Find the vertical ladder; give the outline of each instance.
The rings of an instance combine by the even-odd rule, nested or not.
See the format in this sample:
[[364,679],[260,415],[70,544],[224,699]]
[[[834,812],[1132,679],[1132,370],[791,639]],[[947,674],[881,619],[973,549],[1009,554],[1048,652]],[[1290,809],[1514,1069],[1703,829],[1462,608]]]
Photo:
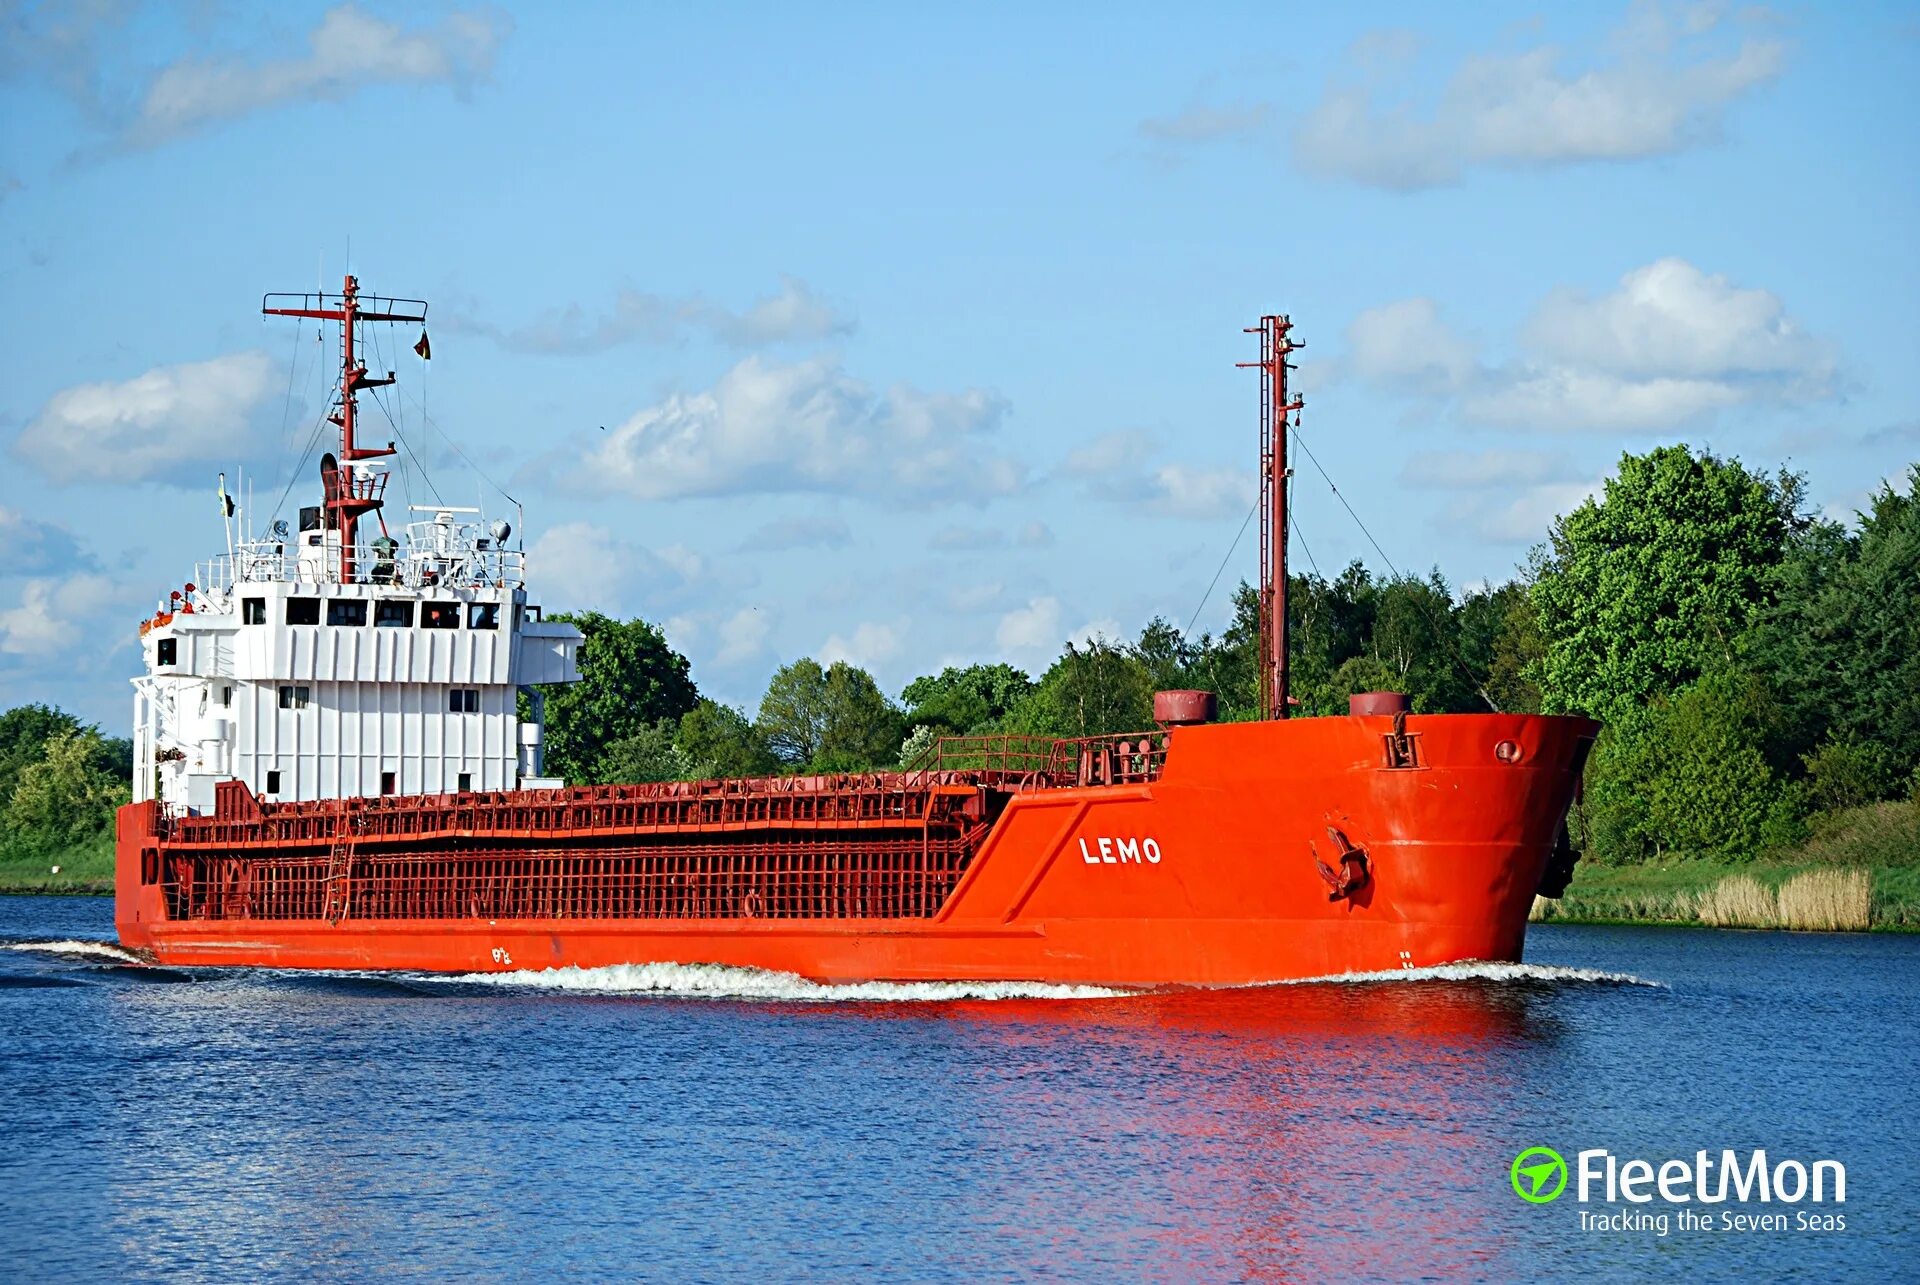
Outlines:
[[324,916],[329,923],[337,924],[348,915],[350,904],[350,882],[359,817],[347,814],[344,809],[337,816],[325,885]]

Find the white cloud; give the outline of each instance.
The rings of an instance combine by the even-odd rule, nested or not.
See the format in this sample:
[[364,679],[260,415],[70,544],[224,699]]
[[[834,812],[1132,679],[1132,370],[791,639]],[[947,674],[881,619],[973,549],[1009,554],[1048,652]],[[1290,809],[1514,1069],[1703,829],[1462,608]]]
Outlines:
[[1822,346],[1812,341],[1786,313],[1782,301],[1768,290],[1733,286],[1724,275],[1707,274],[1681,258],[1667,257],[1624,274],[1616,291],[1594,298],[1569,287],[1556,288],[1543,300],[1522,332],[1522,344],[1557,363],[1627,376],[1720,379],[1738,376],[1782,376],[1819,379],[1830,373],[1830,362]]
[[1063,609],[1057,597],[1044,596],[1030,599],[1026,605],[1004,614],[997,628],[995,638],[1002,651],[1017,655],[1051,655],[1060,646],[1066,635],[1062,627]]
[[1482,361],[1475,346],[1449,327],[1430,299],[1404,300],[1363,313],[1348,330],[1350,352],[1334,364],[1339,374],[1357,376],[1396,392],[1453,404],[1465,419],[1494,426],[1547,430],[1587,428],[1631,432],[1658,432],[1740,404],[1808,403],[1835,395],[1836,364],[1828,346],[1808,336],[1775,295],[1762,289],[1742,288],[1675,257],[1626,272],[1614,290],[1597,297],[1563,287],[1548,294],[1518,334],[1519,356],[1500,364]]
[[1113,640],[1125,637],[1119,623],[1112,618],[1101,618],[1088,621],[1075,631],[1064,627],[1065,609],[1058,597],[1048,595],[1030,598],[1026,604],[1002,615],[995,632],[995,641],[1001,654],[1011,661],[1038,672],[1045,669],[1060,653],[1063,646],[1070,641],[1081,643],[1101,639]]
[[1450,490],[1522,486],[1568,480],[1572,467],[1566,456],[1554,453],[1519,450],[1490,449],[1476,452],[1460,451],[1421,452],[1409,457],[1403,466],[1401,480],[1412,488]]
[[55,579],[29,579],[23,584],[17,605],[0,611],[0,653],[33,658],[49,658],[66,654],[86,639],[92,619],[116,604],[126,608],[129,630],[138,609],[124,601],[121,589],[104,575],[86,573]]
[[945,604],[949,610],[960,614],[971,615],[994,608],[1007,596],[1004,583],[995,581],[980,584],[957,586],[948,591],[945,598]]
[[251,449],[255,414],[273,391],[270,360],[260,352],[245,352],[196,363],[157,367],[128,381],[81,384],[54,394],[17,438],[12,449],[56,483],[199,479],[192,471],[231,465]]
[[781,342],[822,340],[847,335],[856,328],[853,318],[814,294],[804,281],[783,275],[779,291],[736,311],[697,295],[676,298],[630,288],[619,290],[608,310],[593,316],[577,303],[545,314],[527,325],[507,330],[469,317],[455,322],[455,327],[489,335],[508,347],[536,353],[596,353],[630,342],[677,344],[695,333],[731,347],[748,348]]
[[1118,621],[1110,617],[1102,617],[1089,621],[1070,635],[1071,639],[1087,643],[1102,641],[1111,643],[1123,641],[1125,636]]
[[529,586],[553,610],[593,609],[612,614],[637,608],[651,615],[664,601],[680,601],[690,588],[711,582],[711,569],[705,558],[677,544],[654,551],[620,539],[608,527],[576,520],[545,529],[529,544],[526,557]]
[[1484,539],[1492,543],[1530,546],[1546,539],[1555,518],[1565,515],[1602,488],[1602,479],[1584,481],[1558,482],[1516,487],[1490,487],[1463,498],[1449,509],[1449,521],[1464,522]]
[[1258,132],[1264,127],[1270,112],[1269,104],[1256,102],[1214,106],[1195,104],[1171,115],[1145,119],[1137,127],[1142,138],[1154,143],[1193,144],[1241,138]]
[[774,552],[808,548],[839,549],[851,544],[851,533],[845,520],[829,515],[797,515],[764,523],[747,536],[737,548],[743,552]]
[[1510,371],[1505,381],[1488,386],[1464,400],[1463,409],[1469,418],[1488,424],[1518,428],[1586,428],[1631,431],[1654,431],[1683,423],[1711,411],[1739,403],[1751,396],[1731,384],[1710,380],[1663,379],[1629,380],[1607,374],[1556,367]]
[[1062,475],[1081,479],[1088,493],[1096,498],[1132,507],[1160,516],[1211,520],[1241,515],[1252,502],[1255,486],[1250,470],[1233,467],[1206,469],[1178,463],[1149,464],[1157,449],[1152,436],[1134,429],[1109,432],[1068,454],[1061,467]]
[[1293,137],[1295,160],[1306,170],[1383,188],[1409,190],[1457,181],[1470,166],[1534,167],[1583,161],[1628,159],[1673,153],[1718,136],[1728,105],[1779,76],[1787,49],[1778,39],[1749,35],[1731,43],[1718,32],[1718,14],[1704,6],[1688,7],[1676,28],[1659,6],[1640,6],[1612,37],[1612,57],[1573,57],[1555,45],[1471,55],[1456,68],[1434,102],[1424,108],[1396,93],[1409,77],[1364,72],[1357,81],[1329,85],[1322,99],[1300,122]]
[[929,548],[938,551],[974,551],[1004,547],[1007,542],[1007,534],[1002,528],[959,524],[946,526],[935,531],[928,539]]
[[1015,490],[1022,479],[1021,465],[986,449],[985,442],[1007,413],[1004,399],[980,389],[930,394],[899,383],[881,393],[849,375],[830,357],[783,365],[751,355],[722,376],[710,391],[674,395],[597,438],[566,476],[581,489],[649,500],[730,494],[799,492],[862,493],[904,501],[979,500]]
[[80,545],[73,535],[57,524],[36,519],[0,504],[0,557],[8,574],[30,576],[90,568],[94,560]]
[[813,294],[803,281],[783,275],[780,293],[754,302],[746,311],[735,314],[719,308],[702,311],[701,320],[720,341],[741,347],[791,340],[818,340],[851,333],[855,327],[853,319]]
[[1472,342],[1454,333],[1440,320],[1438,305],[1429,298],[1410,298],[1364,311],[1346,328],[1347,356],[1336,368],[1341,372],[1419,392],[1450,392],[1470,384],[1477,372],[1477,359]]
[[1448,528],[1465,527],[1491,543],[1533,545],[1546,537],[1552,521],[1601,488],[1601,479],[1584,477],[1568,456],[1560,453],[1505,449],[1477,451],[1444,451],[1415,454],[1403,466],[1401,481],[1410,487],[1454,493],[1441,513],[1441,525]]
[[1210,520],[1236,516],[1248,509],[1254,501],[1255,483],[1249,469],[1233,467],[1200,469],[1178,464],[1167,464],[1156,468],[1149,477],[1144,503],[1149,511],[1164,516]]
[[306,38],[310,49],[304,56],[253,62],[238,58],[186,58],[164,66],[152,80],[122,141],[133,146],[149,146],[205,126],[290,102],[337,99],[374,84],[467,84],[486,73],[512,24],[502,15],[469,11],[451,11],[435,25],[406,29],[373,16],[351,3],[328,10]]
[[869,670],[890,660],[899,654],[903,643],[904,626],[873,622],[860,622],[849,638],[837,633],[829,637],[819,650],[818,659],[824,666],[840,661]]
[[724,666],[738,664],[759,656],[764,652],[773,626],[773,620],[770,612],[750,607],[741,609],[722,621],[718,629],[720,648],[715,658],[715,663]]
[[1153,436],[1141,430],[1115,430],[1103,434],[1087,444],[1070,451],[1063,462],[1062,471],[1070,476],[1097,478],[1136,469],[1144,464],[1156,452]]

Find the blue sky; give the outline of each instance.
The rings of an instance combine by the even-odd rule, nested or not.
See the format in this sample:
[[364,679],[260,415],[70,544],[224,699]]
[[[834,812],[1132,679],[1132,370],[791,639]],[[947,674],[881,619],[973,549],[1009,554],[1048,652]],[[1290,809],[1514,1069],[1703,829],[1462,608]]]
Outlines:
[[[1068,638],[1191,616],[1250,507],[1256,395],[1245,324],[1286,310],[1306,341],[1304,439],[1402,569],[1440,568],[1456,586],[1504,579],[1622,452],[1678,439],[1810,475],[1813,501],[1840,517],[1920,454],[1920,13],[1913,6],[1483,5],[1442,15],[1431,6],[1152,6],[90,5],[0,7],[0,541],[0,706],[48,699],[116,728],[124,723],[136,621],[220,544],[213,481],[245,467],[264,515],[323,409],[312,332],[256,315],[262,292],[333,287],[349,265],[371,290],[431,301],[432,365],[404,358],[394,414],[414,451],[395,498],[522,501],[537,599],[661,621],[707,692],[751,707],[775,665],[808,654],[865,663],[891,691],[946,662],[1004,659],[1039,670]],[[1374,553],[1310,464],[1296,481],[1302,545],[1323,572]],[[1198,622],[1218,629],[1232,579],[1253,574],[1250,533]],[[493,480],[478,480],[426,417]]]

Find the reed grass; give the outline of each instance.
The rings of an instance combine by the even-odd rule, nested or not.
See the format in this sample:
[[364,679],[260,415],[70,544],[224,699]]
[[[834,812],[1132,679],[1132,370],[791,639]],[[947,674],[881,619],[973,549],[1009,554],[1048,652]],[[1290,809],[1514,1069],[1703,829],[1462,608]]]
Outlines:
[[1780,927],[1779,902],[1776,892],[1748,875],[1738,875],[1729,877],[1693,896],[1694,912],[1699,922],[1713,927],[1770,928]]
[[1804,931],[1864,931],[1874,926],[1909,927],[1911,918],[1899,907],[1876,906],[1873,872],[1863,869],[1819,868],[1792,873],[1773,871],[1777,884],[1747,873],[1720,876],[1705,886],[1693,889],[1635,891],[1617,888],[1582,892],[1575,888],[1560,902],[1536,897],[1529,917],[1533,921],[1596,921],[1698,924],[1715,927]]
[[1860,869],[1833,869],[1807,872],[1790,878],[1777,891],[1778,916],[1782,926],[1801,931],[1862,931],[1870,927],[1872,906],[1872,880],[1868,871]]

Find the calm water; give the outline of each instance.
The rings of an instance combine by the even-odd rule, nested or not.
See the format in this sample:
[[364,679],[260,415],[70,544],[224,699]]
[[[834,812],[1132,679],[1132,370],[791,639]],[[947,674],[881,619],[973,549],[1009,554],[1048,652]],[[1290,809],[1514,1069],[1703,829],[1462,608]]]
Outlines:
[[[560,1272],[662,1278],[1053,1277],[1558,1279],[1576,1273],[1887,1279],[1913,1273],[1920,1222],[1914,1090],[1920,1083],[1920,939],[1542,927],[1529,940],[1539,976],[1320,984],[1158,997],[805,1000],[722,997],[695,988],[784,988],[696,970],[575,974],[562,986],[127,968],[103,954],[0,949],[0,1240],[15,1280],[86,1276],[204,1278],[522,1277]],[[1508,1184],[1513,1155],[1533,1143],[1659,1159],[1729,1146],[1848,1165],[1845,1232],[1581,1231],[1580,1215],[1628,1206],[1521,1203]],[[112,937],[107,900],[0,898],[0,944],[103,941]]]

